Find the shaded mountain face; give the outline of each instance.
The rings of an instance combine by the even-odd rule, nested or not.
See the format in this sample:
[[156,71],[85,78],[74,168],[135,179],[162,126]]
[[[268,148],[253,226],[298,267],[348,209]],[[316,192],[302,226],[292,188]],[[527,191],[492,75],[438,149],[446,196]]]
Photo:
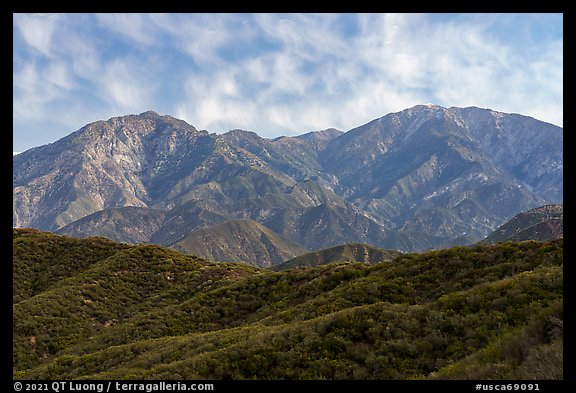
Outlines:
[[[197,231],[228,221],[251,220],[263,225],[285,239],[308,249],[326,248],[344,243],[369,243],[381,248],[414,251],[478,242],[517,213],[545,204],[562,203],[563,183],[563,139],[562,128],[524,116],[477,108],[447,108],[431,105],[421,105],[396,113],[392,113],[344,133],[333,129],[308,133],[300,136],[265,139],[252,132],[236,130],[220,135],[198,130],[181,120],[148,112],[95,122],[52,144],[35,148],[13,157],[14,208],[12,224],[16,227],[31,227],[78,236],[101,234],[120,241],[147,241],[172,246]],[[78,221],[92,214],[99,214],[88,221]],[[127,233],[128,227],[143,225],[148,228],[132,229]]]
[[163,227],[165,220],[166,214],[162,211],[139,207],[127,207],[123,208],[113,208],[102,210],[79,219],[58,230],[57,233],[65,233],[71,236],[80,238],[90,236],[102,236],[119,242],[134,243],[148,242],[153,234]]
[[519,241],[532,240],[545,241],[563,238],[563,205],[546,205],[518,214],[480,242],[486,244],[510,241]]
[[244,262],[261,267],[269,267],[307,252],[306,248],[283,238],[264,226],[252,220],[240,220],[238,221],[229,221],[206,228],[197,230],[178,242],[172,245],[175,249],[199,256],[212,261]]

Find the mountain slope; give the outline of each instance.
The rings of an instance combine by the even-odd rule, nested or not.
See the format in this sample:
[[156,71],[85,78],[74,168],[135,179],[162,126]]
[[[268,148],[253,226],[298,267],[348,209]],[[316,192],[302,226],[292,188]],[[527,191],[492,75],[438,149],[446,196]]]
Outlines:
[[267,267],[279,263],[308,251],[304,248],[287,240],[257,222],[250,220],[240,220],[238,221],[229,221],[206,228],[196,230],[183,239],[172,245],[173,248],[214,261],[239,262],[246,262],[262,267]]
[[13,229],[13,285],[14,303],[28,299],[52,288],[61,280],[71,277],[82,272],[100,261],[129,248],[128,245],[113,242],[104,238],[79,239],[51,234],[33,229]]
[[180,160],[184,147],[200,146],[193,150],[195,157],[202,157],[207,133],[198,131],[183,121],[167,116],[160,116],[153,112],[146,112],[141,114],[114,118],[89,124],[76,132],[54,143],[29,150],[15,157],[13,174],[14,190],[14,226],[30,226],[54,230],[62,227],[88,214],[110,207],[135,206],[144,207],[152,201],[154,190],[150,190],[151,180],[156,179],[168,180],[171,172],[179,165],[166,165],[169,158]]
[[[13,243],[15,282],[13,298],[13,371],[15,379],[403,379],[435,377],[440,372],[457,379],[475,378],[482,371],[482,378],[515,379],[540,378],[562,379],[562,364],[543,354],[554,352],[561,360],[563,335],[563,241],[508,243],[454,248],[418,254],[403,254],[382,263],[325,264],[314,268],[275,272],[242,264],[214,263],[153,245],[129,246],[98,238],[79,240],[36,231],[15,229]],[[26,270],[39,271],[48,264],[61,271],[50,283],[30,292]],[[53,258],[53,246],[59,246],[59,258]],[[77,261],[75,268],[67,269],[71,261]]]
[[273,270],[280,271],[298,267],[313,267],[324,264],[329,263],[356,262],[371,263],[379,263],[391,260],[402,253],[392,250],[385,250],[374,247],[367,244],[352,244],[341,245],[327,249],[320,250],[298,256],[273,267]]
[[[448,232],[453,237],[475,231],[485,233],[503,217],[511,217],[518,212],[518,206],[536,207],[548,202],[561,200],[562,168],[562,129],[527,117],[476,108],[444,108],[432,105],[420,106],[387,115],[350,131],[338,138],[331,141],[326,150],[331,152],[325,159],[325,166],[340,174],[340,191],[352,194],[347,199],[371,213],[397,223],[399,229],[418,230],[437,236],[445,236]],[[513,143],[514,138],[510,137],[506,147],[516,159],[513,164],[495,153],[500,135],[523,135],[524,146],[520,148]],[[550,187],[538,188],[538,182],[525,174],[531,170],[546,172],[557,188],[552,191]],[[453,213],[447,222],[437,211],[446,209]],[[531,160],[538,153],[547,165],[540,166]],[[541,143],[547,137],[544,150]],[[417,227],[412,226],[415,221],[421,224]],[[519,167],[526,168],[521,171],[513,169]],[[536,189],[544,191],[537,195]]]
[[[319,249],[352,242],[368,243],[378,247],[411,252],[479,241],[516,214],[544,204],[562,203],[563,181],[563,129],[525,116],[478,108],[445,108],[434,105],[419,105],[399,112],[389,114],[343,133],[332,129],[291,137],[263,138],[252,132],[236,130],[220,135],[199,131],[183,121],[151,112],[114,118],[90,124],[61,140],[14,156],[13,184],[14,188],[13,226],[56,231],[95,212],[132,207],[152,209],[166,215],[161,226],[158,217],[140,221],[128,210],[107,212],[72,226],[77,237],[96,232],[125,241],[153,241],[166,246],[181,241],[193,231],[227,221],[252,219],[289,240],[309,249]],[[114,233],[114,220],[129,221],[135,218],[138,226],[150,224],[149,228],[133,228],[137,235],[128,234],[124,224]]]
[[148,242],[153,234],[162,228],[166,214],[162,211],[145,208],[131,207],[113,208],[99,211],[84,217],[56,231],[59,234],[81,238],[96,236],[102,236],[118,242],[137,243]]
[[493,243],[509,241],[538,240],[543,241],[557,239],[563,237],[563,205],[546,205],[518,214],[487,237],[480,243]]

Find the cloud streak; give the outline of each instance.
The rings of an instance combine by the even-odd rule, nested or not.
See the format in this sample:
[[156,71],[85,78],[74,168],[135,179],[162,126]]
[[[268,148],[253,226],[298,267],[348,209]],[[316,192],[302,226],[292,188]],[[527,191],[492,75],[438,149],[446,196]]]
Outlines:
[[529,115],[559,125],[563,124],[563,43],[561,15],[503,14],[280,14],[64,14],[54,15],[14,14],[14,150],[21,151],[32,146],[32,141],[46,143],[57,139],[94,120],[151,110],[180,117],[199,128],[218,133],[237,128],[252,130],[269,137],[299,134],[312,130],[335,127],[345,131],[385,114],[426,102],[447,106],[476,106]]

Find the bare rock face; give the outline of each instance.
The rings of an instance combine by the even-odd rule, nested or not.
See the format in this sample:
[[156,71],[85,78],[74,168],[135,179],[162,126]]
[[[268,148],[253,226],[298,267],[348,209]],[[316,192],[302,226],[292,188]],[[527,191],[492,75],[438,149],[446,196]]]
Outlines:
[[172,246],[196,231],[229,221],[251,220],[263,225],[285,240],[309,249],[325,248],[348,242],[372,244],[384,248],[413,251],[477,242],[518,213],[540,206],[563,203],[563,129],[525,116],[477,108],[445,108],[433,105],[419,105],[375,120],[344,133],[333,129],[313,132],[296,137],[262,138],[253,132],[234,130],[220,136],[199,130],[181,120],[151,112],[114,118],[89,124],[57,142],[32,149],[13,157],[14,227],[31,227],[80,237],[104,233],[115,240],[134,242],[149,241]]
[[13,182],[14,186],[14,227],[35,227],[54,231],[89,214],[108,208],[130,206],[146,207],[152,201],[149,184],[151,178],[171,170],[172,161],[177,161],[183,146],[188,150],[190,140],[207,133],[201,133],[182,121],[166,116],[160,116],[152,112],[147,112],[137,116],[129,116],[91,123],[78,131],[52,144],[32,149],[14,158]]

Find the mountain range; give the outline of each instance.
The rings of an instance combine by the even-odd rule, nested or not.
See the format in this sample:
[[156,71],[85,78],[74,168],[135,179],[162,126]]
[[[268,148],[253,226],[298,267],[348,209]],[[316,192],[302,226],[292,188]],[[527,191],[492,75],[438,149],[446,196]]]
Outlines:
[[262,138],[254,132],[235,130],[217,136],[173,117],[150,112],[94,122],[49,145],[34,148],[13,157],[13,227],[30,227],[77,237],[100,236],[128,243],[155,243],[213,259],[225,261],[248,261],[259,266],[277,265],[306,252],[355,242],[408,253],[480,241],[516,214],[539,206],[563,203],[563,128],[525,116],[474,107],[463,108],[420,105],[395,113],[391,113],[346,132],[333,129],[312,132],[294,137]]

